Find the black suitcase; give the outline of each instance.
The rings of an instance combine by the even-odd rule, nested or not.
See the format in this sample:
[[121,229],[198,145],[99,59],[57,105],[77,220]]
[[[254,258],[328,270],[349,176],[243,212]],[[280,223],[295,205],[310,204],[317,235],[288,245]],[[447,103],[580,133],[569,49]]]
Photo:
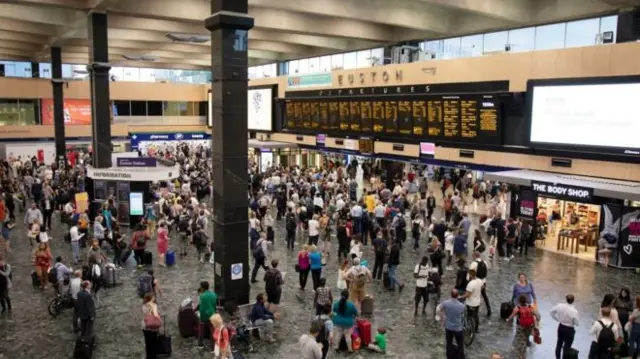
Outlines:
[[563,352],[563,359],[578,359],[579,357],[579,351],[573,348],[569,348]]
[[513,303],[509,302],[502,302],[500,308],[500,315],[503,320],[505,320],[512,314],[514,307]]
[[41,284],[40,279],[35,271],[32,271],[31,276],[32,280],[32,284],[33,288],[38,289],[40,288]]
[[78,337],[75,343],[73,358],[76,359],[91,359],[95,345],[95,336],[90,336]]
[[[166,333],[166,326],[164,326],[164,333],[158,335],[157,344],[157,349],[156,351],[158,355],[165,356],[171,356],[172,352],[172,337]],[[166,316],[163,321],[166,325]]]
[[148,266],[152,266],[153,258],[152,260],[153,256],[152,253],[148,251],[145,251],[143,257],[143,265]]
[[391,289],[391,283],[388,271],[384,271],[383,274],[383,285],[385,289]]

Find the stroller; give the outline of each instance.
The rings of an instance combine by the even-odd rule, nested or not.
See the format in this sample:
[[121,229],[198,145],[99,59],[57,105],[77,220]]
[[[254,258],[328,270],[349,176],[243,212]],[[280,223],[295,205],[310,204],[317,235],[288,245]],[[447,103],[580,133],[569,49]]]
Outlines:
[[229,332],[230,343],[233,353],[240,352],[254,352],[254,348],[252,342],[252,333],[254,329],[248,317],[252,307],[252,304],[237,306],[236,304],[228,302],[224,306],[224,311],[228,316],[225,321],[227,323],[226,327]]

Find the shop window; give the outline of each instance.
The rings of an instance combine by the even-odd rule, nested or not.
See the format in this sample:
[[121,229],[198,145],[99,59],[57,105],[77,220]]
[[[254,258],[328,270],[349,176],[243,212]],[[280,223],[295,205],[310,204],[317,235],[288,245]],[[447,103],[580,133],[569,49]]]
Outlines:
[[520,52],[533,51],[535,47],[536,31],[535,27],[526,28],[511,30],[508,33],[508,42],[511,52]]
[[118,116],[131,116],[131,105],[130,101],[127,101],[117,100],[113,102]]
[[563,48],[565,45],[566,23],[561,23],[557,24],[553,24],[541,26],[536,27],[535,38],[535,50],[546,50]]
[[131,116],[147,116],[147,102],[145,101],[131,101]]
[[508,41],[508,35],[507,31],[502,31],[498,32],[488,33],[484,35],[483,53],[488,54],[486,53],[505,52],[505,47]]
[[483,35],[472,35],[470,36],[466,36],[461,38],[461,57],[469,57],[482,56],[483,52]]
[[180,109],[179,102],[165,101],[163,103],[163,116],[180,116]]
[[147,116],[163,116],[163,105],[162,101],[147,101]]
[[600,28],[600,19],[596,18],[594,19],[590,19],[568,22],[566,28],[566,41],[565,46],[569,47],[592,46],[596,44]]
[[344,54],[337,54],[331,56],[331,69],[343,69],[344,67]]
[[599,29],[600,34],[604,33],[605,32],[613,32],[613,42],[615,42],[617,30],[617,27],[618,17],[616,15],[603,17],[600,20],[600,31]]

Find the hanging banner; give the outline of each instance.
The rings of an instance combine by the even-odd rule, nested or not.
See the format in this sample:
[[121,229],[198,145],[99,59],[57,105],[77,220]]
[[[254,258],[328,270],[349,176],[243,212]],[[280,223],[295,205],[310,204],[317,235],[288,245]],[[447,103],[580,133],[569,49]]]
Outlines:
[[211,140],[211,133],[130,133],[131,146],[131,150],[134,151],[138,150],[140,142],[174,142],[174,141],[178,142],[202,140]]
[[625,268],[640,268],[640,209],[636,208],[625,208],[621,221],[620,226],[619,246],[620,250],[620,267]]
[[326,73],[313,74],[305,75],[297,75],[288,77],[287,82],[288,88],[303,88],[307,87],[332,86],[332,75],[330,71]]
[[535,217],[536,201],[536,193],[530,189],[521,187],[519,192],[518,199],[518,217],[533,221]]
[[[91,100],[69,99],[64,99],[64,121],[65,125],[91,125],[92,118],[91,105]],[[42,125],[54,125],[53,103],[53,99],[41,99],[41,109]]]

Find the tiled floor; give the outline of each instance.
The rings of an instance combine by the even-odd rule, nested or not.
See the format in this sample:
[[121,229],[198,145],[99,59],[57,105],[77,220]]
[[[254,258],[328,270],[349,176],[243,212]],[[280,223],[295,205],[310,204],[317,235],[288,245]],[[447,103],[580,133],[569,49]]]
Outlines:
[[[499,320],[499,304],[511,297],[511,288],[519,272],[527,273],[536,288],[543,317],[542,324],[543,343],[530,349],[529,358],[553,358],[556,325],[548,315],[550,308],[568,293],[575,293],[577,300],[576,305],[581,315],[581,325],[577,332],[575,347],[585,356],[590,342],[588,330],[593,321],[603,295],[610,292],[617,293],[622,286],[632,287],[633,295],[640,294],[640,277],[629,272],[599,267],[592,263],[552,253],[539,251],[528,258],[518,258],[510,263],[496,262],[489,274],[488,290],[494,311],[493,317],[486,319],[481,309],[480,335],[467,351],[469,359],[486,359],[492,351],[498,351],[510,358],[509,351],[513,336],[513,327]],[[42,293],[31,288],[29,275],[32,269],[28,243],[25,238],[22,225],[18,225],[14,231],[13,250],[8,256],[14,269],[13,314],[0,316],[0,358],[71,358],[74,340],[71,330],[71,314],[68,310],[56,318],[49,317],[46,307],[53,292]],[[444,359],[444,336],[441,324],[434,322],[432,315],[413,317],[413,281],[411,273],[421,254],[405,249],[399,271],[399,278],[408,285],[403,294],[383,292],[378,283],[372,284],[370,290],[375,296],[374,328],[381,325],[388,329],[389,347],[388,358],[419,359]],[[124,269],[118,273],[121,284],[103,295],[96,324],[98,344],[95,358],[143,358],[143,338],[140,329],[140,300],[135,293],[135,271]],[[282,229],[277,227],[275,257],[280,259],[282,270],[288,272],[283,298],[283,315],[276,331],[278,344],[258,346],[257,352],[244,355],[249,359],[268,358],[289,359],[300,358],[297,340],[307,330],[311,317],[312,291],[300,292],[293,269],[294,255],[284,252]],[[197,350],[193,339],[179,338],[176,321],[177,309],[184,297],[195,296],[199,281],[212,278],[212,265],[196,263],[192,254],[172,268],[157,268],[156,272],[164,293],[159,299],[160,311],[167,315],[168,330],[173,336],[174,358],[213,357],[210,353]],[[53,254],[70,257],[70,249],[63,240],[59,225],[53,232]],[[335,287],[337,266],[335,256],[328,260],[327,272],[328,282]],[[447,293],[454,280],[452,273],[445,277],[445,286],[443,292]],[[356,358],[377,356],[364,352],[350,356]],[[260,283],[252,289],[252,296],[263,289]],[[370,257],[371,253],[367,250],[364,257]],[[331,357],[343,357],[340,353]]]

